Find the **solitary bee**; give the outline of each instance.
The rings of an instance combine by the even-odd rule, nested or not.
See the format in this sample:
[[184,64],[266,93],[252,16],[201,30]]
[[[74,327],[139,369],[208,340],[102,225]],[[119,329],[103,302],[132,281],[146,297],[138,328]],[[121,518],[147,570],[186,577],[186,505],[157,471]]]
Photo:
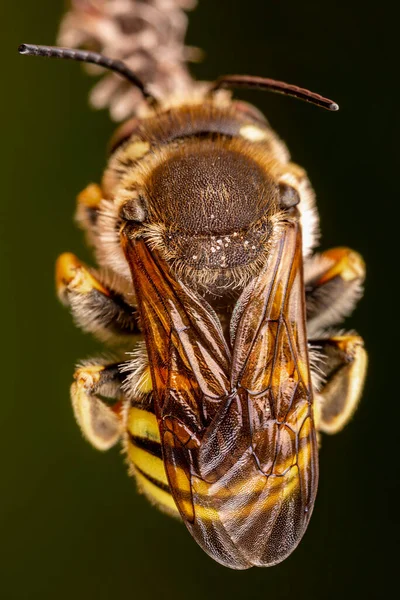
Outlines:
[[[360,337],[335,330],[361,295],[365,269],[360,255],[344,247],[313,255],[319,227],[313,192],[304,169],[291,162],[287,148],[255,107],[232,98],[228,88],[250,86],[291,95],[334,111],[339,107],[329,99],[283,82],[248,76],[225,76],[210,84],[177,85],[171,91],[160,85],[162,62],[153,61],[160,78],[141,78],[126,62],[95,52],[67,48],[21,45],[20,53],[72,59],[94,63],[117,73],[113,80],[113,95],[123,79],[125,103],[133,117],[122,125],[112,140],[110,156],[101,185],[90,184],[78,197],[77,218],[96,254],[101,270],[88,269],[73,254],[61,254],[55,269],[60,300],[69,307],[78,326],[105,341],[123,344],[115,362],[86,360],[76,371],[71,391],[73,410],[84,435],[98,450],[107,450],[121,440],[138,487],[158,508],[181,519],[200,546],[216,561],[235,570],[281,563],[296,547],[305,531],[312,512],[318,484],[318,432],[336,433],[347,423],[357,406],[365,377],[367,357]],[[114,111],[121,111],[114,99]]]

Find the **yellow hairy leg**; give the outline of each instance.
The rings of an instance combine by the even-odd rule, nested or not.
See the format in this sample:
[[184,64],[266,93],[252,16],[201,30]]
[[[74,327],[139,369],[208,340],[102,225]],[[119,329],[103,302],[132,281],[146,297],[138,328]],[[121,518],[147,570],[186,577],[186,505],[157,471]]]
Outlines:
[[99,185],[91,183],[81,192],[77,195],[77,204],[75,216],[76,221],[80,228],[85,232],[88,243],[94,247],[96,240],[97,223],[101,202],[103,198],[103,192]]
[[356,335],[340,335],[313,343],[313,346],[322,352],[324,364],[323,368],[325,381],[315,396],[315,417],[317,429],[323,433],[334,434],[338,432],[349,422],[359,403],[365,380],[368,359],[362,338]]
[[[107,450],[118,442],[123,432],[123,426],[122,409],[123,401],[120,389],[121,382],[118,364],[106,365],[92,364],[78,368],[74,375],[75,380],[71,387],[71,399],[75,417],[85,438],[96,448],[103,451]],[[114,404],[108,404],[100,395],[114,400]]]
[[69,305],[68,294],[73,293],[84,295],[89,294],[95,290],[106,296],[110,296],[108,290],[95,278],[78,258],[71,253],[64,253],[58,257],[56,264],[56,288],[59,299],[65,305]]
[[307,313],[307,325],[309,337],[319,337],[323,330],[339,323],[353,311],[362,294],[365,275],[365,264],[362,258],[357,252],[345,247],[331,249],[313,257],[305,265],[305,278]]
[[58,296],[61,302],[70,309],[76,323],[85,331],[93,334],[102,341],[114,343],[132,343],[132,337],[140,333],[136,313],[136,308],[128,301],[126,296],[115,289],[115,281],[112,287],[102,281],[105,277],[89,270],[77,257],[70,253],[64,253],[58,259],[56,265],[56,285]]
[[328,250],[321,254],[322,258],[331,260],[332,262],[331,266],[323,273],[319,279],[319,283],[322,284],[327,282],[337,276],[341,277],[345,281],[363,280],[365,275],[365,264],[360,254],[346,247],[339,247]]

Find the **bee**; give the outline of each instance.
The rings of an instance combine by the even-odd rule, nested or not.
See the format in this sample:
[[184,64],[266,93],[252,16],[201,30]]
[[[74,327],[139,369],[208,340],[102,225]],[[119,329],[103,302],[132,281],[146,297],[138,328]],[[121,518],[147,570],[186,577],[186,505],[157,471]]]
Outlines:
[[278,81],[252,76],[226,76],[184,91],[155,92],[125,61],[87,50],[23,44],[20,54],[67,58],[101,66],[124,78],[126,90],[134,90],[138,107],[112,138],[109,159],[101,185],[91,184],[78,196],[77,219],[96,255],[101,270],[90,269],[71,253],[61,254],[56,265],[57,290],[62,303],[68,306],[78,326],[104,341],[119,344],[115,361],[89,360],[78,365],[71,390],[73,411],[85,438],[103,452],[121,441],[139,490],[161,510],[182,520],[198,544],[216,561],[233,569],[275,565],[285,559],[298,545],[310,521],[318,485],[318,450],[320,433],[336,433],[349,421],[359,402],[368,361],[361,337],[337,329],[340,322],[352,311],[361,294],[366,269],[360,255],[345,247],[314,254],[318,236],[318,221],[313,190],[304,170],[290,160],[289,152],[258,109],[231,96],[234,87],[254,87],[293,96],[333,111],[339,108],[334,102],[310,91]]

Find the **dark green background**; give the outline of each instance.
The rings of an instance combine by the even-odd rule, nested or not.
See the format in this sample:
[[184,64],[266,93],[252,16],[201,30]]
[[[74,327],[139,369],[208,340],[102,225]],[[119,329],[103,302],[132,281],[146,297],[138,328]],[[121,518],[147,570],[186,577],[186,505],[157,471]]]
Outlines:
[[198,78],[209,79],[226,72],[251,73],[284,79],[330,96],[342,106],[339,113],[331,114],[284,97],[251,92],[239,94],[257,103],[288,144],[295,160],[307,169],[318,195],[323,235],[322,246],[349,245],[364,254],[369,269],[365,298],[348,324],[365,336],[371,362],[364,398],[355,418],[342,434],[322,441],[320,489],[310,528],[297,551],[282,564],[271,569],[234,572],[215,564],[199,549],[181,525],[158,513],[136,492],[117,449],[104,455],[93,450],[81,437],[70,410],[69,387],[76,360],[101,352],[101,347],[74,328],[68,314],[56,301],[53,284],[53,265],[57,254],[68,249],[87,261],[91,259],[72,221],[76,193],[91,181],[98,181],[105,163],[105,146],[113,128],[106,113],[93,113],[87,106],[87,94],[92,82],[76,64],[18,57],[15,49],[20,42],[53,43],[63,7],[62,0],[21,0],[1,3],[1,198],[0,205],[2,352],[0,549],[0,597],[6,600],[40,599],[115,600],[130,598],[233,598],[379,598],[396,580],[398,545],[399,368],[398,363],[398,249],[400,242],[398,215],[398,165],[394,78],[398,71],[396,20],[385,3],[257,0],[202,0],[192,17],[188,41],[207,50],[206,61],[193,69]]

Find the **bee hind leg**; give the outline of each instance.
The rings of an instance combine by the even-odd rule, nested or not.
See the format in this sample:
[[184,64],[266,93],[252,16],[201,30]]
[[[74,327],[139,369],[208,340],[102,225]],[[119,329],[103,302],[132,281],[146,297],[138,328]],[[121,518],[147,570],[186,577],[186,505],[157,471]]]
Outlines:
[[316,353],[317,358],[317,378],[320,382],[316,384],[315,402],[314,406],[316,426],[317,430],[329,434],[334,434],[340,431],[349,421],[357,408],[363,388],[366,374],[367,362],[367,357],[362,338],[354,334],[343,334],[324,339],[310,341],[311,353]]
[[[126,295],[114,289],[115,285],[107,285],[106,276],[102,276],[90,270],[73,254],[65,253],[58,258],[56,265],[56,283],[58,296],[62,303],[69,308],[77,325],[85,331],[93,334],[102,341],[109,342],[130,342],[133,335],[141,334],[137,319],[137,312],[135,306],[128,301]],[[134,301],[133,297],[128,299]]]
[[118,442],[123,432],[124,412],[124,399],[121,387],[123,382],[120,363],[104,364],[88,362],[77,369],[73,376],[75,380],[71,387],[71,397],[75,418],[85,438],[96,448],[103,451],[107,450]]

